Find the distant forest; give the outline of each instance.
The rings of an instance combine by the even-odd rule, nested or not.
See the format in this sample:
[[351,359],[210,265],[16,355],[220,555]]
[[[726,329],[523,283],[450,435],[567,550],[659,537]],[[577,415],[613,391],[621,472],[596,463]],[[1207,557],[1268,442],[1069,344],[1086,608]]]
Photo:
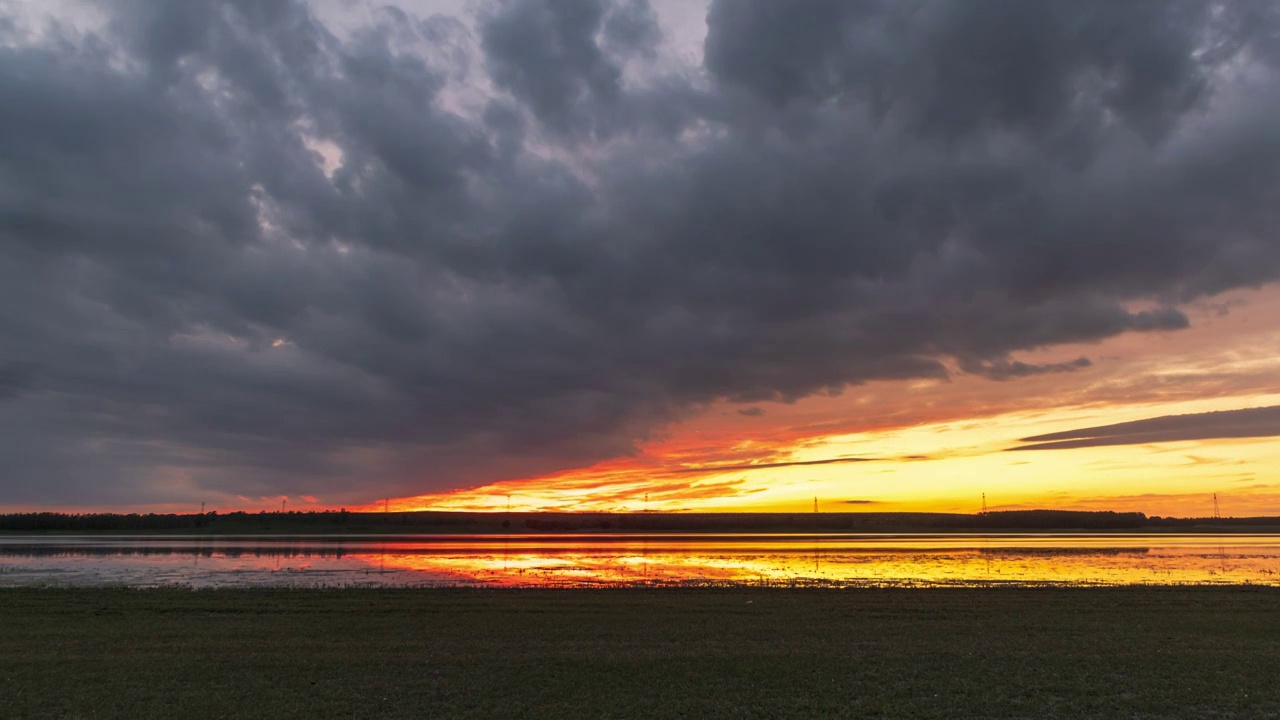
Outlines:
[[1153,518],[1137,512],[1036,510],[991,512],[984,514],[908,513],[545,513],[380,512],[360,513],[341,510],[321,512],[294,512],[158,514],[123,514],[105,513],[69,514],[48,512],[0,514],[0,531],[105,532],[170,531],[214,534],[264,532],[339,533],[383,532],[392,533],[540,532],[783,532],[1025,530],[1113,530],[1177,528],[1239,528],[1280,526],[1280,517],[1214,518]]

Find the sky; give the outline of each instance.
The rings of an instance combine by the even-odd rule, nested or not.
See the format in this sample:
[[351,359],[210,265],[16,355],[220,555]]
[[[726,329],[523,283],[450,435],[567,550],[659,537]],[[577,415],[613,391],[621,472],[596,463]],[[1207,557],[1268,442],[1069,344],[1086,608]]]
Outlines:
[[1280,514],[1280,5],[1265,0],[1014,3],[991,0],[564,0],[276,1],[0,0],[0,510],[150,510],[322,508],[609,510],[923,510],[970,512],[1030,507],[1136,510],[1153,515],[1208,516],[1217,492],[1224,515]]

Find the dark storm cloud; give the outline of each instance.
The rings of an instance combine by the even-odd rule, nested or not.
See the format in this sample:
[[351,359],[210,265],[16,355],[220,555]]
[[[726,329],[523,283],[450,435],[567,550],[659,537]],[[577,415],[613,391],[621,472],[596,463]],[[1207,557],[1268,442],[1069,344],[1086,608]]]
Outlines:
[[0,402],[15,398],[29,386],[34,376],[34,368],[28,364],[16,362],[12,363],[0,363]]
[[[1106,113],[1114,113],[1139,131],[1160,134],[1207,91],[1209,79],[1194,53],[1237,41],[1243,28],[1234,23],[1227,38],[1204,37],[1217,5],[1185,0],[1142,0],[1121,4],[1100,0],[1065,3],[1011,3],[999,0],[939,3],[907,0],[816,0],[801,13],[769,0],[722,0],[714,4],[708,21],[707,66],[719,79],[744,86],[777,104],[838,96],[869,101],[877,112],[896,115],[918,130],[951,138],[997,126],[1029,128],[1053,140],[1055,133],[1097,129]],[[1236,3],[1227,12],[1247,9]]]
[[1254,438],[1280,436],[1280,407],[1265,407],[1240,410],[1166,416],[1029,437],[1020,440],[1027,444],[1010,450],[1048,450],[1228,438]]
[[977,362],[967,359],[961,360],[960,366],[964,371],[981,375],[993,380],[1004,380],[1041,374],[1069,372],[1091,366],[1091,361],[1084,356],[1068,362],[1040,364],[1033,364],[1001,358],[984,362]]
[[481,40],[494,83],[528,106],[541,123],[557,134],[593,133],[606,134],[611,131],[600,122],[616,113],[623,103],[623,65],[632,55],[651,56],[662,35],[653,12],[646,0],[634,0],[617,4],[595,0],[512,0],[499,3],[481,19]]
[[386,7],[363,26],[332,27],[302,2],[225,1],[196,3],[100,2],[107,25],[88,35],[55,23],[34,34],[0,26],[0,456],[0,502],[168,502],[222,495],[308,494],[343,502],[551,472],[629,453],[656,428],[716,401],[787,401],[874,380],[946,378],[950,367],[1000,380],[1087,369],[1089,359],[1036,365],[1017,358],[1023,351],[1188,326],[1179,304],[1208,294],[1276,280],[1280,267],[1274,209],[1280,202],[1280,97],[1275,6],[1262,2],[814,2],[801,14],[764,0],[712,4],[703,67],[671,72],[653,10],[644,1],[499,2],[480,7],[474,22]]

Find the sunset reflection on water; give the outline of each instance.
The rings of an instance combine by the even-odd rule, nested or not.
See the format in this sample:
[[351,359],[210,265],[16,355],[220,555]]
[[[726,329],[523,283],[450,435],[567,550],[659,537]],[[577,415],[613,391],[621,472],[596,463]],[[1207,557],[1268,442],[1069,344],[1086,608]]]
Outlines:
[[576,586],[713,584],[866,585],[1105,584],[1202,584],[1243,583],[1280,585],[1280,535],[1003,534],[999,535],[593,535],[531,536],[527,535],[382,537],[82,537],[0,538],[0,585],[189,585],[195,587],[352,585],[423,586]]

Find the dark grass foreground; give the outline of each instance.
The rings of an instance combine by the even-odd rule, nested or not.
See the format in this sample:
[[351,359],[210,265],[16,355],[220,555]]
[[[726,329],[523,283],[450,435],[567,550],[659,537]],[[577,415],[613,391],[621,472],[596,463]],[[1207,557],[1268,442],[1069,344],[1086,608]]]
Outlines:
[[452,590],[0,590],[0,716],[12,718],[102,717],[136,718],[291,717],[485,718],[1140,717],[1280,717],[1280,591],[1258,588],[1119,588],[1113,589],[765,590],[761,589],[552,591]]

